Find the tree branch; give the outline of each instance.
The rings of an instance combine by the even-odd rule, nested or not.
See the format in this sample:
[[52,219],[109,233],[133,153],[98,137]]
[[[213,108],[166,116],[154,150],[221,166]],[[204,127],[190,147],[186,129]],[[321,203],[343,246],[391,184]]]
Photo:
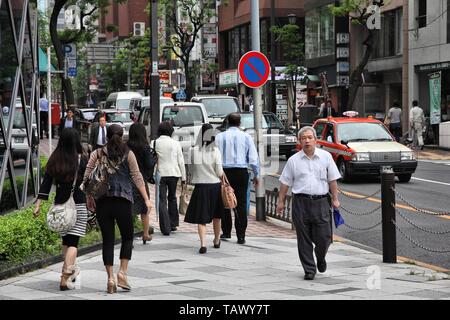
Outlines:
[[92,14],[99,8],[95,6],[93,9],[86,13],[82,12],[80,15],[80,29],[76,34],[71,37],[67,39],[61,39],[62,44],[66,44],[77,41],[83,34],[85,30],[84,19],[86,17],[88,17],[92,15]]

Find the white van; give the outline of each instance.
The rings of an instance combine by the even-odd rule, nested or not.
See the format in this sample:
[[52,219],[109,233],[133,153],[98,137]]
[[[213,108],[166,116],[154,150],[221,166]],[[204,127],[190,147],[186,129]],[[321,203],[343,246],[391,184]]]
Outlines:
[[137,92],[132,92],[125,91],[121,92],[114,92],[110,94],[107,98],[104,109],[112,109],[123,110],[138,111],[141,109],[143,96]]

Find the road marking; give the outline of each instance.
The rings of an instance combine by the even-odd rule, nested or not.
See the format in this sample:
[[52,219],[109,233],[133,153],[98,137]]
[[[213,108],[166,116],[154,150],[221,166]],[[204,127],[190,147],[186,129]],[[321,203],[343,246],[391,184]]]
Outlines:
[[[450,220],[450,216],[446,215],[438,215],[438,212],[436,212],[428,210],[421,210],[423,211],[440,218]],[[415,212],[419,211],[410,206],[400,204],[396,204],[396,208],[398,208],[414,212]],[[349,195],[354,197],[363,198],[367,197],[367,195],[364,195],[346,191],[344,192]],[[381,203],[381,199],[373,198],[367,198],[366,200],[377,203]],[[277,174],[273,174],[269,176],[275,177],[279,177],[281,175]],[[425,179],[413,178],[412,179],[424,180]],[[450,185],[450,184],[446,184],[446,185]],[[430,180],[429,180],[429,181],[433,182]]]
[[447,183],[436,181],[424,179],[413,177],[410,179],[421,181],[432,183],[439,184],[443,185],[450,186],[450,183]]

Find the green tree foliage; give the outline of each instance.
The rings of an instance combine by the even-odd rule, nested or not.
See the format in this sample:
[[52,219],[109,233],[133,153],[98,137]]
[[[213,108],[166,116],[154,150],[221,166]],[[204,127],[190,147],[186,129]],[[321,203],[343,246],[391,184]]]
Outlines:
[[[58,70],[64,70],[64,53],[63,48],[64,44],[71,43],[83,44],[92,41],[97,30],[96,22],[102,12],[105,13],[109,4],[113,1],[120,3],[126,2],[126,0],[55,0],[55,2],[50,17],[50,35],[55,50],[58,63]],[[59,12],[71,6],[76,7],[80,14],[76,17],[79,23],[79,28],[75,29],[68,29],[61,32],[57,32],[57,23]],[[70,79],[65,79],[63,74],[60,74],[60,77],[67,101],[68,104],[74,104],[74,97],[72,85]]]
[[188,65],[191,59],[191,53],[194,46],[200,35],[200,31],[205,24],[210,22],[212,18],[216,16],[216,12],[215,8],[216,0],[203,0],[202,2],[195,0],[161,0],[160,2],[162,11],[165,15],[173,32],[171,36],[166,41],[165,48],[170,49],[181,61],[183,65],[186,78],[186,91],[188,99],[193,95],[195,78],[195,68]]
[[281,26],[275,26],[270,29],[274,34],[277,42],[281,44],[284,57],[287,63],[283,72],[286,76],[286,80],[293,90],[293,99],[290,105],[293,115],[293,120],[296,124],[296,109],[295,111],[296,103],[296,86],[301,79],[305,72],[304,65],[304,40],[300,31],[300,26],[293,24],[288,24]]
[[363,84],[363,80],[361,76],[375,48],[377,39],[376,34],[377,30],[368,27],[368,21],[373,18],[373,13],[370,9],[371,6],[376,6],[380,9],[390,3],[390,0],[344,0],[340,2],[339,6],[334,5],[330,5],[330,9],[333,15],[338,16],[348,17],[353,25],[360,26],[364,39],[362,43],[365,47],[365,52],[361,60],[358,65],[351,74],[350,81],[348,107],[351,111],[359,89]]

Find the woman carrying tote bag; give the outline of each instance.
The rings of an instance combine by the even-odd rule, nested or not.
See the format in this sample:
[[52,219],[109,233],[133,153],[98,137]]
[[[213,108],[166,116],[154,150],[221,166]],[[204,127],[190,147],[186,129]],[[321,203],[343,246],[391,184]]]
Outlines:
[[55,204],[62,204],[68,201],[72,193],[74,178],[76,177],[75,186],[73,192],[73,198],[76,205],[77,216],[75,226],[67,232],[61,233],[62,238],[64,261],[60,283],[60,290],[67,290],[76,288],[73,283],[80,272],[79,268],[75,263],[77,255],[77,249],[80,237],[84,236],[86,232],[87,218],[86,198],[83,192],[79,189],[88,161],[87,155],[83,151],[80,141],[80,136],[77,130],[72,128],[65,128],[62,132],[56,148],[50,157],[46,166],[44,178],[41,184],[34,212],[35,217],[39,216],[40,210],[41,200],[47,200],[53,183],[56,187]]
[[207,252],[206,243],[206,224],[213,222],[214,235],[215,235],[213,243],[214,248],[220,248],[220,241],[221,221],[224,211],[224,207],[221,195],[221,180],[223,173],[221,155],[214,142],[214,130],[211,124],[204,124],[198,138],[197,145],[190,149],[190,162],[188,168],[192,178],[191,183],[196,185],[189,203],[184,222],[198,224],[198,230],[201,246],[198,253],[203,254]]

